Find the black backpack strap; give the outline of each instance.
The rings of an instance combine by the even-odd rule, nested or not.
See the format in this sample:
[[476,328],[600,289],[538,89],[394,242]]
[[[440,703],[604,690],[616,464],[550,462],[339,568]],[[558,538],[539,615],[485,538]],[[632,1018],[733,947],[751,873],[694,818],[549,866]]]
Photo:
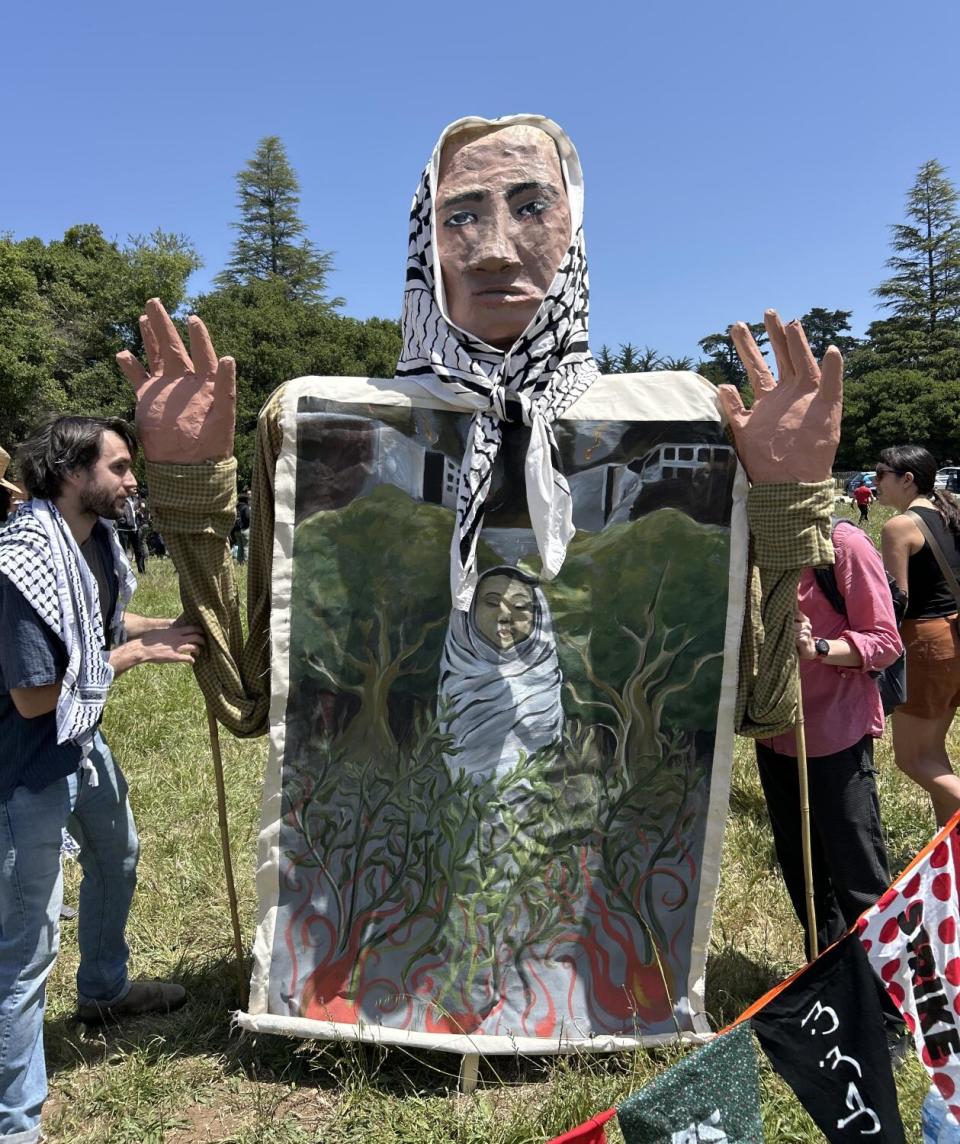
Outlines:
[[[846,610],[844,598],[839,589],[836,578],[834,565],[813,568],[815,580],[818,586],[834,610],[840,614],[846,616]],[[831,530],[831,538],[839,524],[845,523],[852,527],[856,527],[851,521],[835,521]]]

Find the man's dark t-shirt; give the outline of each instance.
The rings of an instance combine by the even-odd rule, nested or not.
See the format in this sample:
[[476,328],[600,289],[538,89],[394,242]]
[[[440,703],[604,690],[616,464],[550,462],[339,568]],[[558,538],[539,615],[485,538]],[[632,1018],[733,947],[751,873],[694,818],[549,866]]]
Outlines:
[[[28,688],[52,684],[62,678],[68,664],[64,645],[38,616],[17,588],[0,573],[0,801],[5,801],[21,783],[35,791],[75,771],[80,764],[81,750],[74,742],[58,744],[55,710],[30,720],[18,713],[9,693],[12,688]],[[117,602],[118,581],[106,527],[99,522],[81,549],[97,581],[106,633]]]

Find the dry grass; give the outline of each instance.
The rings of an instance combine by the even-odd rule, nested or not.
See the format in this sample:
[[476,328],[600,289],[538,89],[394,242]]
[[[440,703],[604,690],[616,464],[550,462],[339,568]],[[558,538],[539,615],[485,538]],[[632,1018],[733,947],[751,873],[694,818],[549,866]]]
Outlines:
[[[113,1032],[93,1033],[74,1023],[75,924],[64,923],[61,954],[50,985],[46,1039],[51,1092],[44,1125],[50,1141],[270,1144],[455,1141],[459,1144],[534,1144],[617,1102],[671,1063],[678,1050],[623,1054],[610,1058],[518,1060],[498,1058],[484,1065],[484,1084],[471,1096],[457,1096],[456,1059],[446,1055],[257,1038],[230,1030],[229,1012],[238,1005],[216,819],[215,793],[202,705],[190,673],[183,668],[142,668],[119,680],[108,709],[105,732],[129,779],[143,844],[139,887],[128,931],[136,975],[173,978],[187,985],[192,999],[183,1010],[165,1019],[141,1019]],[[707,980],[707,1009],[718,1028],[802,961],[801,937],[778,875],[750,743],[738,741],[718,903]],[[255,914],[254,864],[265,741],[240,742],[223,735],[232,837],[245,934],[252,934]],[[898,774],[887,740],[878,745],[881,798],[892,863],[899,870],[933,832],[933,820],[926,797]],[[762,1076],[765,1130],[770,1141],[814,1141],[821,1137],[785,1086],[765,1067]],[[177,612],[176,581],[170,565],[154,561],[143,580],[136,606],[148,615]],[[927,1086],[919,1063],[911,1058],[896,1076],[908,1140],[919,1140],[919,1106]],[[75,901],[79,870],[71,862],[67,870],[67,901]]]

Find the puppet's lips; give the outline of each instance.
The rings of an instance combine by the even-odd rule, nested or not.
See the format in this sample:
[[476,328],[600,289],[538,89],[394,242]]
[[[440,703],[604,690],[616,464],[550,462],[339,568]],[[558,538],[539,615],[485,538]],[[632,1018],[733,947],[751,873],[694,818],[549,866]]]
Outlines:
[[539,302],[540,298],[520,288],[506,287],[488,288],[474,292],[473,296],[480,304],[489,303],[497,304],[502,303],[522,303]]

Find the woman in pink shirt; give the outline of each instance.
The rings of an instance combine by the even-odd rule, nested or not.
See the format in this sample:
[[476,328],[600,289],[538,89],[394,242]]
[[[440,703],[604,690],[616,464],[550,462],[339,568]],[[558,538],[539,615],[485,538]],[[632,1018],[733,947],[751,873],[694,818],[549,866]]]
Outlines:
[[[902,651],[888,583],[881,559],[869,538],[850,522],[842,522],[834,528],[835,577],[847,614],[836,611],[817,583],[813,569],[803,570],[799,585],[796,630],[808,758],[814,892],[819,949],[835,942],[886,889],[890,880],[873,768],[873,741],[884,733],[884,716],[876,681],[869,673],[893,664]],[[756,744],[760,776],[766,798],[778,859],[791,900],[805,931],[809,953],[800,829],[800,815],[795,737],[793,731]]]

